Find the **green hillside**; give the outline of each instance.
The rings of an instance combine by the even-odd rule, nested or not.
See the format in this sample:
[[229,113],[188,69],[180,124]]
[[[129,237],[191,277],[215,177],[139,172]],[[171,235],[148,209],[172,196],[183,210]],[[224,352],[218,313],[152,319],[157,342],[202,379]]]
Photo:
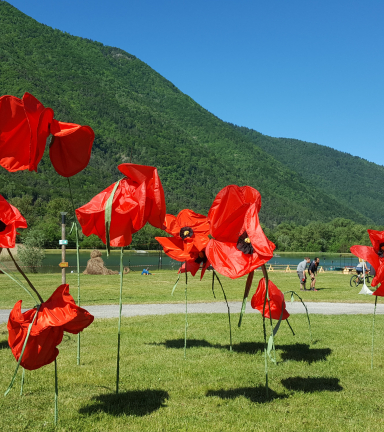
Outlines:
[[[251,185],[261,192],[263,199],[261,219],[267,226],[273,227],[282,222],[305,224],[315,220],[328,221],[340,216],[366,225],[378,220],[376,215],[384,213],[384,201],[373,192],[371,211],[361,208],[349,199],[339,196],[324,183],[318,183],[315,178],[308,181],[304,173],[270,152],[269,138],[259,134],[261,142],[256,143],[253,135],[222,121],[204,109],[139,59],[117,48],[108,47],[100,43],[70,35],[41,24],[22,13],[5,1],[0,1],[0,95],[9,94],[21,97],[25,91],[32,93],[44,104],[53,108],[57,119],[90,125],[94,129],[96,137],[90,164],[83,172],[71,179],[75,192],[76,205],[81,205],[120,177],[116,167],[119,163],[129,161],[132,154],[132,162],[157,166],[165,189],[168,212],[175,213],[186,207],[206,214],[217,191],[228,184]],[[55,173],[46,154],[39,166],[39,173],[20,172],[11,174],[0,168],[0,192],[8,197],[26,194],[45,202],[57,197],[68,197],[67,181]],[[344,170],[339,179],[329,179],[327,183],[344,182],[346,197],[353,197],[355,190],[349,179],[344,179]],[[319,176],[327,176],[327,171],[323,171]]]
[[[384,166],[373,163],[366,160],[325,146],[293,139],[269,137],[244,127],[234,127],[240,131],[248,138],[252,140],[257,147],[261,148],[290,169],[300,173],[307,182],[316,186],[326,193],[335,197],[339,202],[356,210],[380,224],[384,224],[384,189],[379,179],[384,178]],[[362,154],[364,154],[364,143],[362,143]]]

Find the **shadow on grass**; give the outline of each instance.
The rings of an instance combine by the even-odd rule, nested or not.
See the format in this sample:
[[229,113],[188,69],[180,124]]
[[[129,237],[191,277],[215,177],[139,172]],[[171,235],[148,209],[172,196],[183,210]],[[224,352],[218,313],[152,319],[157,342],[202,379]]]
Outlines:
[[7,340],[3,340],[5,341],[0,341],[0,350],[3,349],[8,349],[10,348]]
[[283,386],[290,390],[298,391],[302,391],[306,393],[310,393],[322,391],[333,391],[337,392],[343,390],[343,388],[339,383],[340,380],[337,378],[326,378],[318,377],[314,378],[309,377],[305,378],[301,377],[293,377],[281,380]]
[[271,401],[275,399],[284,399],[290,396],[283,394],[279,394],[269,388],[268,393],[269,395],[267,400],[266,395],[266,390],[264,386],[259,386],[255,387],[245,387],[233,389],[225,390],[224,389],[218,390],[208,390],[206,394],[207,397],[212,397],[216,396],[222,399],[234,399],[242,396],[248,399],[254,403],[266,403]]
[[314,363],[314,362],[326,360],[327,358],[333,351],[329,348],[312,348],[307,344],[298,344],[286,345],[276,345],[276,349],[282,349],[281,357],[283,361],[291,360],[296,361],[304,361],[310,364]]
[[[227,347],[217,344],[212,344],[205,340],[197,339],[187,339],[187,348],[196,347],[215,348],[219,348],[224,349]],[[184,348],[184,338],[179,338],[181,339],[167,340],[164,342],[156,343],[152,343],[149,345],[164,346],[167,348],[174,349],[179,349]],[[229,350],[229,345],[228,348]]]
[[[276,351],[281,351],[280,354],[282,361],[286,361],[290,360],[295,361],[303,361],[309,364],[319,361],[327,360],[326,359],[333,351],[329,348],[311,348],[311,346],[307,344],[295,343],[297,344],[283,345],[275,344]],[[233,345],[233,350],[236,352],[254,354],[264,352],[264,343],[256,342],[244,342]]]
[[143,416],[148,415],[162,407],[166,406],[165,402],[169,397],[168,392],[161,390],[152,390],[149,389],[141,391],[130,391],[117,394],[102,394],[91,398],[97,402],[93,404],[82,408],[78,411],[82,414],[91,415],[101,411],[114,416],[126,415]]
[[[327,360],[327,358],[333,351],[329,348],[311,348],[311,346],[307,344],[295,343],[297,344],[283,345],[276,345],[275,347],[277,351],[281,351],[280,355],[283,362],[289,360],[296,361],[303,361],[309,364],[319,361]],[[242,342],[233,345],[233,352],[238,353],[255,354],[264,352],[264,343],[260,342]],[[187,339],[187,348],[196,347],[211,348],[229,350],[229,345],[213,344],[205,340],[195,339]],[[151,343],[151,345],[162,346],[171,349],[184,349],[184,339],[180,338],[181,339],[166,340],[165,342],[155,343]]]

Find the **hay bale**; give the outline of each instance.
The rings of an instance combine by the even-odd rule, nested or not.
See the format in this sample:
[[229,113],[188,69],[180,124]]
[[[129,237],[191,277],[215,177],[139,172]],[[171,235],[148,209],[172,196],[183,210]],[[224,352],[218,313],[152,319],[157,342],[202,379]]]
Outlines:
[[87,266],[83,273],[83,274],[98,275],[115,275],[119,273],[118,271],[114,271],[107,268],[105,266],[103,259],[101,258],[102,254],[99,250],[93,250],[90,255],[91,259],[87,261]]

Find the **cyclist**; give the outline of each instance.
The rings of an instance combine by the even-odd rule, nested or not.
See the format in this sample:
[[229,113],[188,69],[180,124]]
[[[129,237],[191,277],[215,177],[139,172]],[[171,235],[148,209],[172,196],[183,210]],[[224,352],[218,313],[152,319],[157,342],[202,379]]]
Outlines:
[[367,276],[369,273],[368,263],[360,262],[359,262],[356,267],[356,271],[359,278],[362,283],[363,279],[363,269],[365,265],[365,272]]

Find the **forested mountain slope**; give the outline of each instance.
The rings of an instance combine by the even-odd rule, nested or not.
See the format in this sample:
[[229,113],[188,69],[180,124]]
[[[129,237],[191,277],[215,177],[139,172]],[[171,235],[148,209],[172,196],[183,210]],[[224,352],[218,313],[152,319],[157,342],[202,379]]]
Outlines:
[[[361,158],[325,146],[293,139],[269,137],[250,129],[243,127],[235,127],[236,130],[240,130],[245,136],[253,141],[257,148],[261,148],[289,168],[301,174],[308,183],[313,184],[325,192],[335,197],[339,202],[356,209],[379,224],[384,224],[384,188],[380,179],[384,178],[384,166],[373,163]],[[362,143],[362,155],[364,155],[364,143]]]
[[[285,161],[280,161],[260,144],[255,145],[254,138],[242,130],[222,121],[204,109],[143,62],[124,51],[89,40],[73,36],[40,24],[4,1],[0,1],[0,95],[9,94],[20,97],[27,91],[36,96],[44,105],[52,107],[58,120],[90,125],[94,129],[96,137],[90,164],[84,171],[71,179],[75,194],[76,205],[81,205],[121,176],[116,168],[119,163],[129,161],[132,155],[132,162],[157,166],[165,189],[168,211],[175,213],[186,207],[206,214],[217,191],[228,184],[250,185],[258,189],[263,197],[261,220],[270,227],[284,221],[306,224],[314,220],[328,221],[340,216],[362,223],[372,223],[376,213],[380,212],[380,200],[374,201],[375,211],[371,214],[344,200],[334,198],[323,185],[305,180],[299,170],[285,166]],[[7,197],[26,193],[46,201],[59,196],[68,197],[67,181],[54,172],[46,152],[37,174],[28,172],[10,173],[0,168],[0,193]],[[351,186],[346,193],[352,195],[355,191]]]

